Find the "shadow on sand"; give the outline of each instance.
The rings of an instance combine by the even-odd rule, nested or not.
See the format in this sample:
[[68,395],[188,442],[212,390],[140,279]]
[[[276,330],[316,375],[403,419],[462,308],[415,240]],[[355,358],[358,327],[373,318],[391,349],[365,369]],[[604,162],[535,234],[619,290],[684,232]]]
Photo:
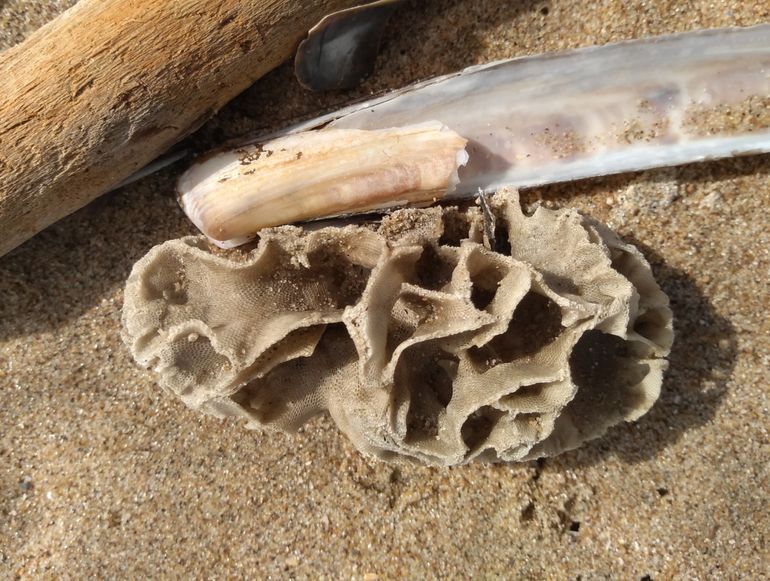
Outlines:
[[625,462],[634,463],[650,460],[679,439],[684,432],[707,424],[715,415],[725,394],[737,356],[736,333],[731,323],[716,312],[707,299],[687,274],[666,264],[655,252],[629,237],[623,238],[639,247],[651,263],[656,279],[669,297],[674,315],[675,339],[669,359],[670,365],[665,375],[660,398],[649,412],[636,422],[614,427],[604,436],[576,450],[545,462],[556,467],[576,468],[596,464],[609,455],[615,455]]
[[154,245],[166,240],[195,232],[182,213],[174,198],[174,177],[170,171],[165,171],[106,195],[40,233],[0,259],[0,342],[13,338],[45,332],[53,332],[66,322],[82,316],[123,287],[134,263]]

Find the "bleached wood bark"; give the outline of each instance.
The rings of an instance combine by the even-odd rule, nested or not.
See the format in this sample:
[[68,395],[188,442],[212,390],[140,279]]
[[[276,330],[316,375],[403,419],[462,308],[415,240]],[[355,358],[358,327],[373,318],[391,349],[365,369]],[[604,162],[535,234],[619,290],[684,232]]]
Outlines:
[[195,129],[232,98],[292,54],[301,39],[325,14],[360,3],[352,0],[83,0],[19,45],[0,54],[0,257],[61,217],[75,211],[120,182]]

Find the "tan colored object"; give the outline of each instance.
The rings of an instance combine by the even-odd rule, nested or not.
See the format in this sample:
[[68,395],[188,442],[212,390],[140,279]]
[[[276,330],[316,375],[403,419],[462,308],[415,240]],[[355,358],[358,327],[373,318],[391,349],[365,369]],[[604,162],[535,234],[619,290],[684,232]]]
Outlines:
[[350,213],[358,213],[409,204],[426,205],[440,200],[457,181],[457,170],[467,161],[466,140],[436,121],[384,130],[326,130],[288,135],[258,146],[252,145],[214,155],[196,164],[179,179],[180,204],[196,226],[220,246],[233,246],[252,238],[261,228]]
[[307,232],[293,226],[262,230],[257,250],[228,257],[211,254],[203,237],[190,237],[157,246],[135,266],[125,290],[124,338],[138,363],[156,369],[161,385],[192,407],[214,415],[243,417],[250,426],[292,431],[325,409],[361,451],[385,459],[449,466],[474,460],[515,461],[556,454],[602,434],[610,425],[642,416],[657,399],[672,339],[671,311],[643,256],[604,227],[570,210],[537,210],[531,218],[522,214],[515,193],[504,191],[492,198],[491,207],[497,218],[497,252],[485,248],[480,209],[411,209],[394,212],[376,229],[355,225]]
[[300,40],[325,14],[357,4],[354,0],[317,0],[311,3],[288,0],[157,1],[84,0],[32,35],[27,41],[0,54],[0,256],[45,227],[81,207],[135,172],[196,128],[233,97],[291,55]]

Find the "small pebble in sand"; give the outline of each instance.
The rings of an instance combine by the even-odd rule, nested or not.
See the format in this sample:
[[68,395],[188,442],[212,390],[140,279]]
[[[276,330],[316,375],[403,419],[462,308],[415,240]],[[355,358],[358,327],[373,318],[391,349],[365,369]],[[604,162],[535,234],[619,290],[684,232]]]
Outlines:
[[295,556],[291,556],[286,559],[285,563],[287,567],[295,568],[296,567],[300,564],[299,558]]
[[708,194],[705,197],[701,202],[701,207],[714,211],[719,210],[722,206],[722,199],[721,195],[719,191],[713,191]]

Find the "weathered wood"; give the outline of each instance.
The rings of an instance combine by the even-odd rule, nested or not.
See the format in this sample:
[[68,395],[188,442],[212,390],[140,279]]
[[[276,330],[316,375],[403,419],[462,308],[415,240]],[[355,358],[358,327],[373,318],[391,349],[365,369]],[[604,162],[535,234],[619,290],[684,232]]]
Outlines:
[[83,0],[19,45],[0,54],[0,257],[61,217],[75,211],[120,182],[195,129],[232,98],[291,55],[306,32],[326,14],[360,3],[353,0]]

